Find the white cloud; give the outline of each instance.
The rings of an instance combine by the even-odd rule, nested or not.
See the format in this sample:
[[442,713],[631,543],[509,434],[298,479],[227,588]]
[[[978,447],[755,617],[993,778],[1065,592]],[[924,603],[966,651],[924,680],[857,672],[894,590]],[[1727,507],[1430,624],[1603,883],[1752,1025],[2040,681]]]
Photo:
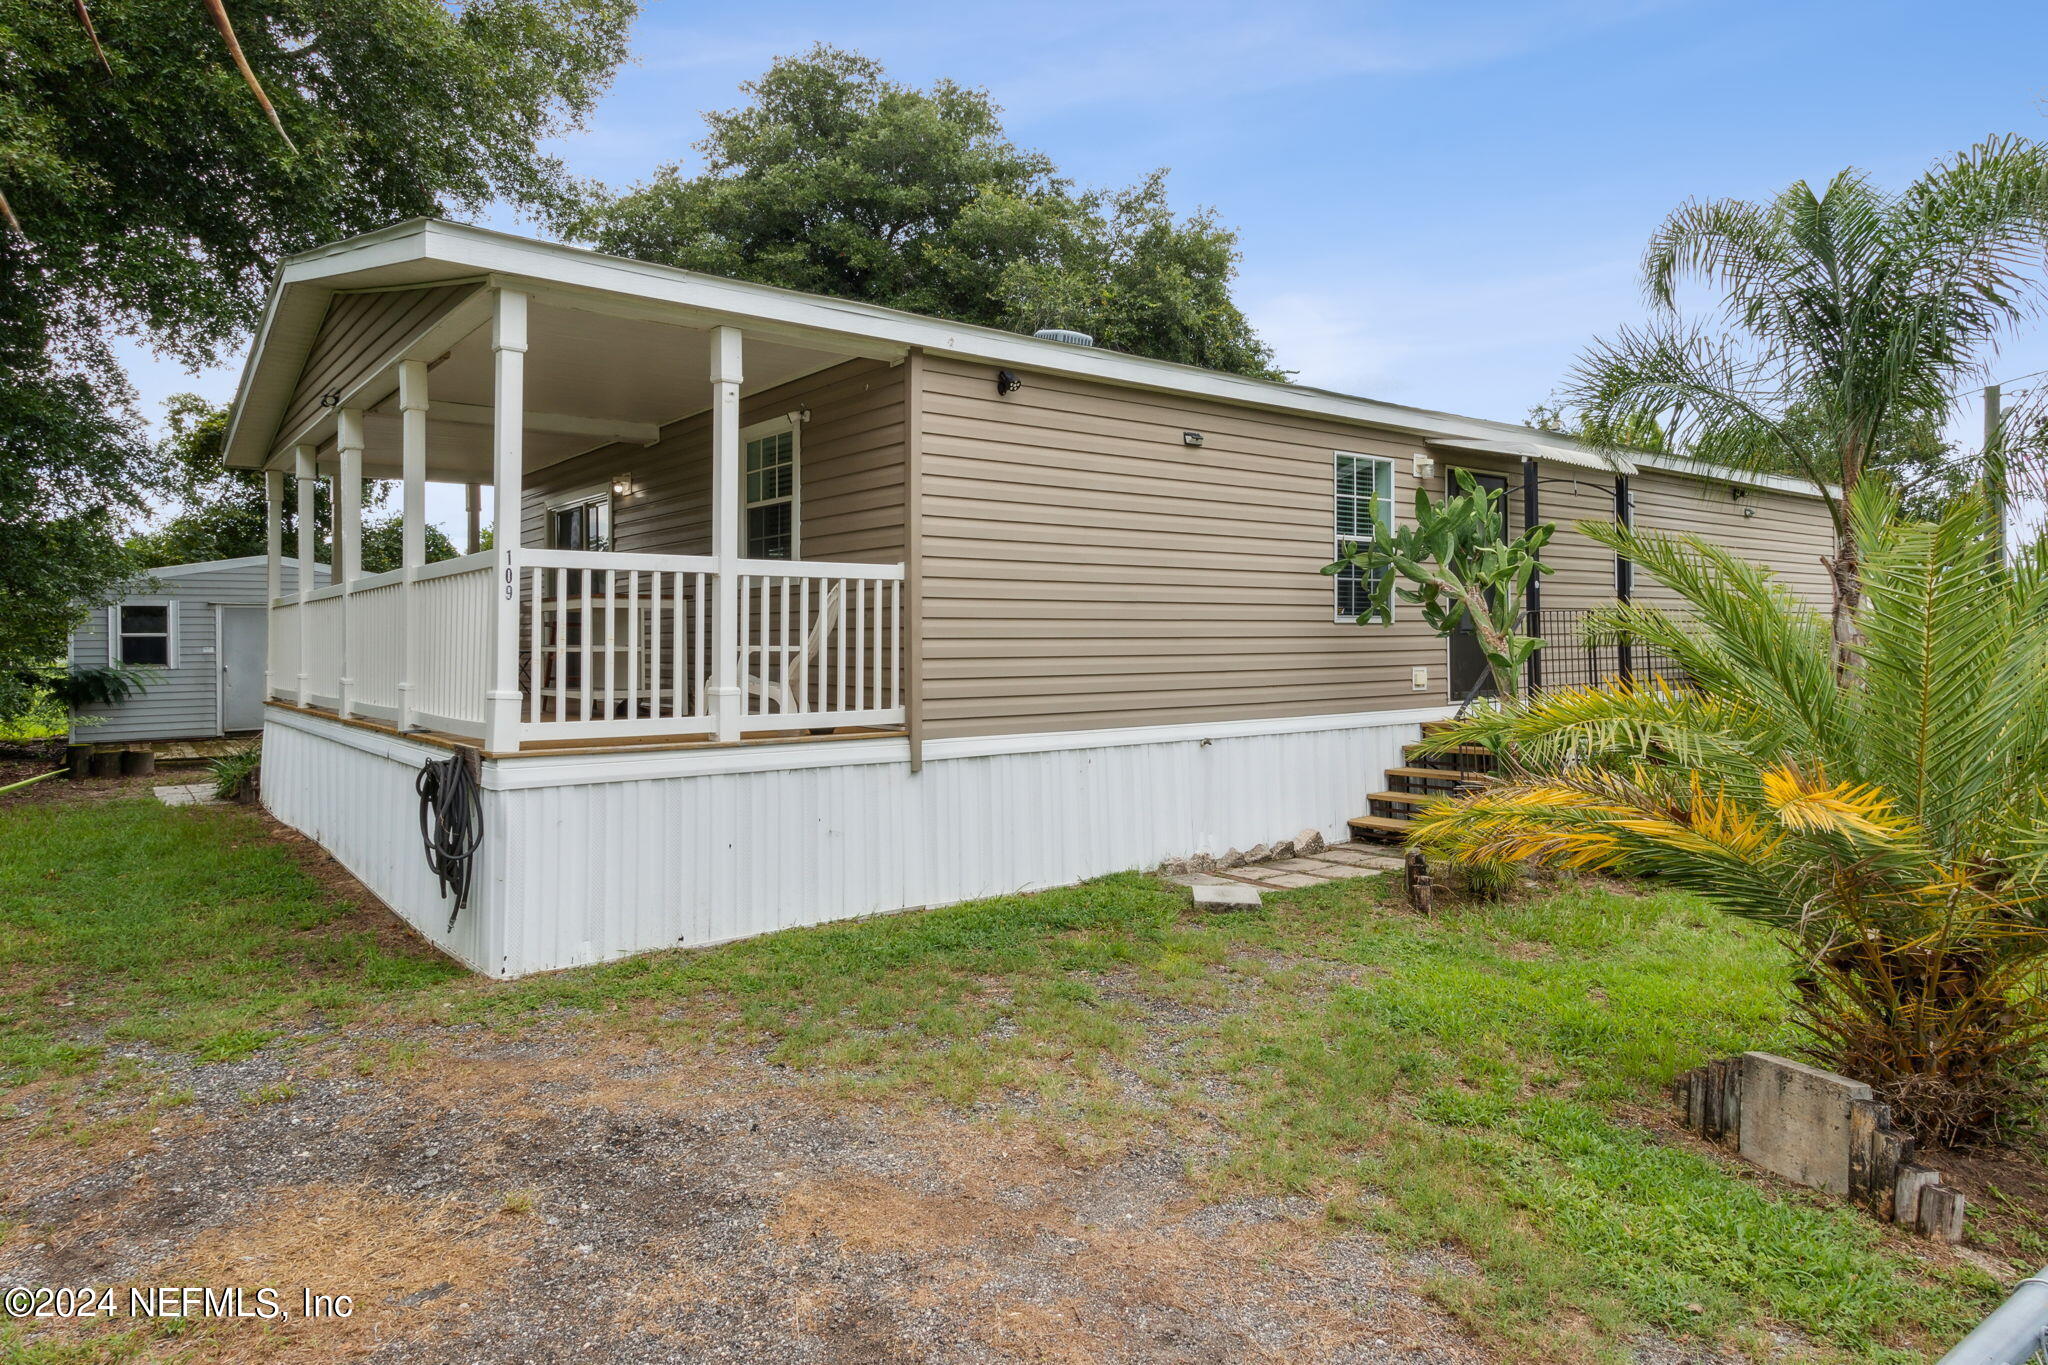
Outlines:
[[[1617,256],[1541,273],[1513,276],[1469,276],[1450,282],[1423,279],[1380,261],[1363,274],[1357,266],[1325,262],[1304,270],[1298,262],[1285,280],[1248,279],[1239,294],[1254,324],[1301,383],[1480,417],[1519,421],[1531,405],[1546,398],[1590,339],[1640,314],[1633,259]],[[1303,277],[1325,281],[1309,289],[1299,284]]]

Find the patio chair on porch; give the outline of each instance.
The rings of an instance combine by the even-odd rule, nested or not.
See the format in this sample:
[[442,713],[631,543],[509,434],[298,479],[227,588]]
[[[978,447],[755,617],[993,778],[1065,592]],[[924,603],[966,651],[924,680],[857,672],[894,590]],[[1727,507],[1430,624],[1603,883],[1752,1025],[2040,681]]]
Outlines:
[[[799,700],[808,698],[813,665],[820,661],[826,643],[833,633],[843,629],[843,584],[835,581],[824,595],[815,619],[811,622],[800,643],[748,642],[742,644],[742,660],[759,660],[748,670],[742,686],[748,694],[773,705],[778,713],[789,714],[799,709]],[[713,679],[707,674],[704,681],[704,695],[708,695]]]

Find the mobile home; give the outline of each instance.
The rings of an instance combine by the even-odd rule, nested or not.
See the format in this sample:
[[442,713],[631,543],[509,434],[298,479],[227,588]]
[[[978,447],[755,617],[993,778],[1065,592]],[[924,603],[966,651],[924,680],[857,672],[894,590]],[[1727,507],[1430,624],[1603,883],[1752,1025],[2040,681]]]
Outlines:
[[[273,514],[263,797],[279,818],[317,839],[407,919],[478,971],[510,975],[803,924],[1056,884],[1318,829],[1336,839],[1422,722],[1448,715],[1477,681],[1471,659],[1405,611],[1387,628],[1354,625],[1359,585],[1318,574],[1340,544],[1467,468],[1506,490],[1512,530],[1532,518],[1559,523],[1536,620],[1547,624],[1652,587],[1572,527],[1588,518],[1702,532],[1772,567],[1798,591],[1824,601],[1831,523],[1819,488],[1650,456],[1618,457],[1548,433],[758,286],[437,221],[415,221],[295,257],[280,268],[232,416],[229,463],[267,471]],[[471,905],[454,921],[419,848],[416,770],[461,744],[481,750],[482,826]],[[427,481],[488,485],[495,507],[490,551],[432,565],[422,562]],[[276,511],[324,479],[335,488],[337,582],[288,586],[276,564],[315,555],[309,517],[294,548],[278,543]],[[403,480],[404,568],[359,573],[360,489],[366,477]]]

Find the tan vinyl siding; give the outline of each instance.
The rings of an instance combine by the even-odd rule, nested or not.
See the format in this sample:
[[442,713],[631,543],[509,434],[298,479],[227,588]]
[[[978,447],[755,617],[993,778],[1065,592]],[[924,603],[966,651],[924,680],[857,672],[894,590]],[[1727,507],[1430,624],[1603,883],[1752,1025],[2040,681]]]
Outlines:
[[[1553,571],[1542,578],[1541,601],[1545,608],[1582,608],[1608,603],[1614,600],[1615,575],[1613,555],[1577,529],[1582,521],[1612,522],[1614,504],[1613,475],[1548,463],[1540,466],[1538,518],[1555,526],[1554,535],[1541,556]],[[1506,506],[1508,534],[1519,535],[1524,528],[1524,464],[1517,459],[1476,453],[1438,452],[1434,457],[1438,472],[1429,487],[1433,497],[1457,492],[1456,468],[1497,475],[1508,479]],[[1412,495],[1396,510],[1405,517],[1412,516]]]
[[[1637,529],[1699,535],[1771,569],[1784,583],[1816,607],[1826,608],[1831,595],[1822,557],[1832,552],[1833,532],[1825,505],[1820,499],[1753,487],[1739,500],[1733,497],[1728,483],[1645,469],[1631,480]],[[1635,600],[1665,606],[1676,604],[1677,596],[1639,568],[1636,573]]]
[[[799,468],[801,553],[804,558],[879,563],[901,563],[905,547],[904,404],[903,368],[878,361],[853,361],[741,400],[742,427],[808,407],[811,417],[802,430]],[[525,486],[522,539],[527,546],[546,544],[545,511],[553,499],[605,485],[621,474],[630,474],[635,493],[613,503],[614,548],[632,553],[710,554],[710,469],[708,412],[666,427],[662,441],[651,447],[612,445],[528,474]]]
[[[928,354],[925,365],[921,488],[925,732],[933,737],[1329,714],[1446,702],[1446,647],[1405,604],[1390,628],[1336,621],[1331,581],[1316,572],[1332,555],[1334,453],[1345,451],[1392,459],[1397,520],[1413,515],[1415,440],[1349,425],[1027,371],[1017,393],[997,396],[993,368]],[[1724,513],[1683,476],[1653,473],[1637,479],[1638,520],[1679,521],[1792,573],[1803,592],[1819,581],[1796,571],[1826,544],[1826,519],[1818,501],[1758,490],[1751,519],[1730,499]],[[1614,519],[1614,476],[1545,463],[1539,486],[1539,516],[1559,527],[1546,552],[1545,607],[1588,608],[1614,600],[1614,556],[1576,528]],[[1509,532],[1523,528],[1522,463],[1510,458],[1437,452],[1430,491],[1442,494],[1457,466],[1507,476]],[[1427,690],[1412,689],[1411,669],[1428,667]],[[1202,432],[1202,446],[1185,445],[1184,431]]]
[[337,295],[331,302],[279,427],[280,437],[287,438],[320,411],[322,395],[338,391],[345,393],[372,373],[399,347],[442,317],[478,287],[474,282],[417,289]]
[[[933,355],[926,361],[923,466],[924,716],[929,737],[1339,712],[1442,701],[1445,649],[1407,608],[1392,629],[1365,628],[1333,619],[1333,584],[1317,570],[1332,557],[1334,451],[1384,456],[1394,461],[1396,515],[1412,501],[1411,443],[1335,423],[1256,412],[1201,400],[1146,394],[1035,372],[1007,399],[995,394],[994,369]],[[1410,691],[1409,669],[1430,668],[1430,691]],[[1182,443],[1188,429],[1204,433],[1200,448]]]

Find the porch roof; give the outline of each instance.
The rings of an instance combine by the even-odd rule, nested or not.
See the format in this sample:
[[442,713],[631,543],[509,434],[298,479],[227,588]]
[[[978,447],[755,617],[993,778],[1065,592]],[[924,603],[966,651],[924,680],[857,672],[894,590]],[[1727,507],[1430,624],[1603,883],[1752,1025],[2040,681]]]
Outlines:
[[[1248,407],[1316,416],[1464,449],[1511,445],[1516,454],[1578,467],[1630,472],[1632,463],[1675,469],[1680,463],[1631,453],[1628,458],[1533,428],[1405,406],[1304,386],[1244,377],[1104,349],[1082,347],[855,302],[673,268],[442,220],[418,219],[290,257],[278,269],[240,382],[225,450],[228,465],[253,469],[271,463],[285,443],[306,437],[279,429],[331,299],[338,292],[483,280],[533,290],[537,336],[548,321],[569,337],[577,314],[603,315],[605,345],[567,346],[554,410],[544,389],[529,392],[529,411],[612,420],[625,432],[690,414],[660,407],[666,387],[646,382],[650,372],[674,376],[674,392],[688,392],[704,370],[701,355],[686,354],[710,325],[737,325],[747,333],[747,389],[756,390],[853,356],[899,358],[914,347],[1019,368],[1058,372],[1117,385],[1186,394]],[[435,380],[435,404],[488,405],[488,385],[472,396],[463,377],[477,365],[464,343],[480,355],[487,379],[489,343],[476,332],[484,317],[481,292],[441,327],[452,347]],[[487,465],[488,425],[437,422],[437,477]],[[528,440],[535,464],[593,445],[590,431],[551,433],[529,421]],[[1715,469],[1684,461],[1682,472],[1817,496],[1818,490],[1801,480]],[[357,396],[368,409],[367,434],[379,446],[377,423],[398,420],[384,393]],[[535,366],[530,383],[547,384],[545,367]],[[365,472],[380,474],[373,452]]]

